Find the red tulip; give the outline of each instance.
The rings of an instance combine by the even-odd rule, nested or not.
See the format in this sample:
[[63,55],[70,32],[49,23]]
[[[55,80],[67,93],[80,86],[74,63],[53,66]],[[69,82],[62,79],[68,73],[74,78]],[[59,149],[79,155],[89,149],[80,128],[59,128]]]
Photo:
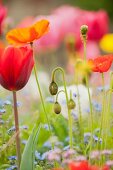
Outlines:
[[69,169],[72,170],[89,170],[89,166],[87,161],[83,161],[79,162],[71,162],[69,165]]
[[9,46],[11,47],[6,48],[2,54],[1,53],[0,60],[0,84],[6,89],[12,91],[16,91],[22,89],[26,84],[27,83],[31,73],[33,66],[34,66],[33,53],[32,49],[28,49],[27,47],[23,47],[19,48],[13,47]]
[[91,66],[93,72],[101,72],[99,73],[107,72],[110,68],[112,64],[113,60],[113,55],[106,55],[98,57],[93,60],[91,59],[88,60],[88,62]]

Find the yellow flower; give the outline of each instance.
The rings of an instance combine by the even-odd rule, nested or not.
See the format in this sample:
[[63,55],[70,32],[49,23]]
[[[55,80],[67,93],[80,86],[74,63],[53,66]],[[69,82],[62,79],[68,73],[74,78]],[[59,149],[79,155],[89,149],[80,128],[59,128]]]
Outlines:
[[108,53],[112,53],[113,51],[113,32],[112,34],[108,34],[104,35],[102,39],[101,38],[99,45],[100,43],[100,48],[104,51]]
[[81,60],[83,59],[79,59],[76,61],[75,68],[77,73],[83,75],[84,75],[91,72],[91,66],[88,62]]

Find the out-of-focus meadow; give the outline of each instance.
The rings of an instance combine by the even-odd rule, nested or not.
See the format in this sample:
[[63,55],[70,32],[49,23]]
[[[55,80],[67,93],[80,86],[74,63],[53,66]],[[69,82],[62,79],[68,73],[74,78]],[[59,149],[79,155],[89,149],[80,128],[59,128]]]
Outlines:
[[[35,123],[42,123],[41,129],[35,149],[35,158],[33,159],[36,170],[48,170],[55,167],[66,167],[71,159],[75,161],[82,161],[87,160],[92,164],[96,164],[100,166],[107,165],[108,170],[113,168],[113,101],[112,96],[113,86],[112,65],[113,57],[113,2],[109,0],[42,0],[4,0],[0,2],[0,54],[2,57],[2,51],[8,44],[6,39],[6,35],[11,29],[28,27],[34,24],[41,19],[47,19],[50,23],[48,33],[34,42],[34,53],[38,78],[43,97],[44,105],[36,83],[34,71],[32,73],[26,86],[21,90],[17,92],[17,103],[19,115],[19,121],[21,145],[21,155],[22,153]],[[12,93],[0,86],[0,166],[0,170],[8,170],[17,169],[17,159],[15,147],[15,127],[13,113],[13,104]],[[86,63],[82,62],[85,57],[85,53],[84,38],[81,33],[80,29],[82,25],[88,25],[88,30],[86,38],[86,59],[97,64],[93,70],[89,70]],[[55,77],[58,87],[58,96],[51,96],[49,90],[49,86],[52,80],[52,72],[56,67],[60,67],[60,68]],[[98,56],[102,57],[102,54],[112,58],[112,61],[108,64],[105,58],[105,64],[100,63],[100,65],[95,61]],[[67,92],[65,96],[65,83],[62,74],[61,66],[64,69],[67,86]],[[72,98],[74,103],[68,105],[66,95],[71,99]],[[61,105],[53,108],[53,106],[56,100]],[[45,107],[48,118],[45,116],[44,108]],[[68,112],[70,109],[72,122]],[[52,131],[51,135],[49,132],[50,128]],[[53,143],[55,149],[51,148]],[[71,168],[68,170],[75,170],[77,169]],[[19,169],[22,170],[32,170],[30,169]],[[49,120],[50,126],[48,124],[47,118]],[[55,114],[54,112],[58,113],[61,112],[61,114]],[[87,170],[94,170],[92,169],[84,169]],[[101,64],[103,67],[99,68]],[[101,169],[93,169],[97,170]]]

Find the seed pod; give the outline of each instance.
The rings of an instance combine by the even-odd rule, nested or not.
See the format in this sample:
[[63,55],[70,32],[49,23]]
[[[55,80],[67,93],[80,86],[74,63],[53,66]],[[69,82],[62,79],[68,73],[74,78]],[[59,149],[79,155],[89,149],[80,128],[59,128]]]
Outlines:
[[61,112],[61,107],[59,103],[57,102],[55,102],[54,105],[54,111],[57,115],[58,114]]
[[68,103],[68,107],[70,110],[75,108],[76,106],[76,105],[73,99],[70,99]]
[[49,90],[51,95],[56,95],[58,91],[58,87],[56,83],[53,81],[50,83]]

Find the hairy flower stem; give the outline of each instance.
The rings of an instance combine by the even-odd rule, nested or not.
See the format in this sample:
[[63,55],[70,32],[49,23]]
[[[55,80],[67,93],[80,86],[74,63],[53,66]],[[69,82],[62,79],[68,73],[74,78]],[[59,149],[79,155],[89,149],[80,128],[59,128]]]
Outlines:
[[112,97],[113,89],[112,91],[113,86],[112,88],[113,74],[113,72],[111,72],[110,77],[110,90],[109,88],[108,92],[105,93],[109,93],[108,94],[107,107],[108,105],[106,112],[106,123],[105,121],[106,125],[106,129],[104,130],[106,130],[105,137],[105,147],[106,149],[107,141],[107,135],[109,134],[110,130],[110,125],[111,111],[111,107]]
[[[104,74],[102,72],[102,78],[103,92],[103,100],[102,109],[101,118],[100,131],[98,143],[99,145],[99,141],[101,137],[102,136],[104,135],[102,135],[103,131],[102,133],[103,128],[104,118],[104,111],[105,105],[104,107],[105,103],[105,85],[104,78]],[[102,138],[103,140],[103,137]],[[103,142],[103,141],[102,140],[102,142]]]
[[[91,134],[90,147],[90,153],[92,149],[93,135],[93,111],[91,98],[89,86],[89,83],[87,73],[85,77],[86,83],[86,84],[88,92],[89,101],[90,107],[90,122]],[[86,61],[86,38],[83,39],[84,51],[84,61]],[[90,159],[90,158],[89,157],[89,159]]]
[[13,91],[13,95],[14,107],[14,118],[15,122],[16,134],[16,147],[17,159],[18,163],[17,161],[18,165],[18,170],[20,169],[21,156],[20,143],[19,130],[19,124],[18,115],[17,104],[17,100],[16,93],[17,92]]
[[[43,111],[44,111],[47,122],[50,134],[52,137],[52,132],[49,119],[47,115],[46,109],[43,97],[40,86],[37,74],[36,64],[34,64],[34,72],[37,85],[40,97],[43,109]],[[31,43],[31,47],[33,50],[33,43]],[[52,142],[52,149],[54,149],[54,145]],[[33,51],[33,57],[34,55],[34,49]],[[34,61],[35,61],[35,57],[34,56]],[[37,62],[35,62],[35,63],[36,63]]]
[[84,133],[82,125],[82,113],[81,109],[80,98],[78,86],[79,82],[78,84],[78,73],[77,76],[77,91],[78,101],[79,115],[79,122],[80,134],[80,138],[81,142],[83,139],[83,135]]
[[68,107],[68,100],[69,102],[68,95],[66,85],[65,74],[64,70],[60,67],[58,67],[54,69],[52,73],[52,81],[54,81],[55,77],[55,75],[56,71],[60,71],[62,73],[63,81],[64,89],[66,98],[66,102],[68,111],[68,117],[69,131],[69,137],[70,141],[69,139],[70,148],[74,147],[73,146],[73,144],[72,137],[73,139],[72,130],[72,119],[71,115],[70,110]]

